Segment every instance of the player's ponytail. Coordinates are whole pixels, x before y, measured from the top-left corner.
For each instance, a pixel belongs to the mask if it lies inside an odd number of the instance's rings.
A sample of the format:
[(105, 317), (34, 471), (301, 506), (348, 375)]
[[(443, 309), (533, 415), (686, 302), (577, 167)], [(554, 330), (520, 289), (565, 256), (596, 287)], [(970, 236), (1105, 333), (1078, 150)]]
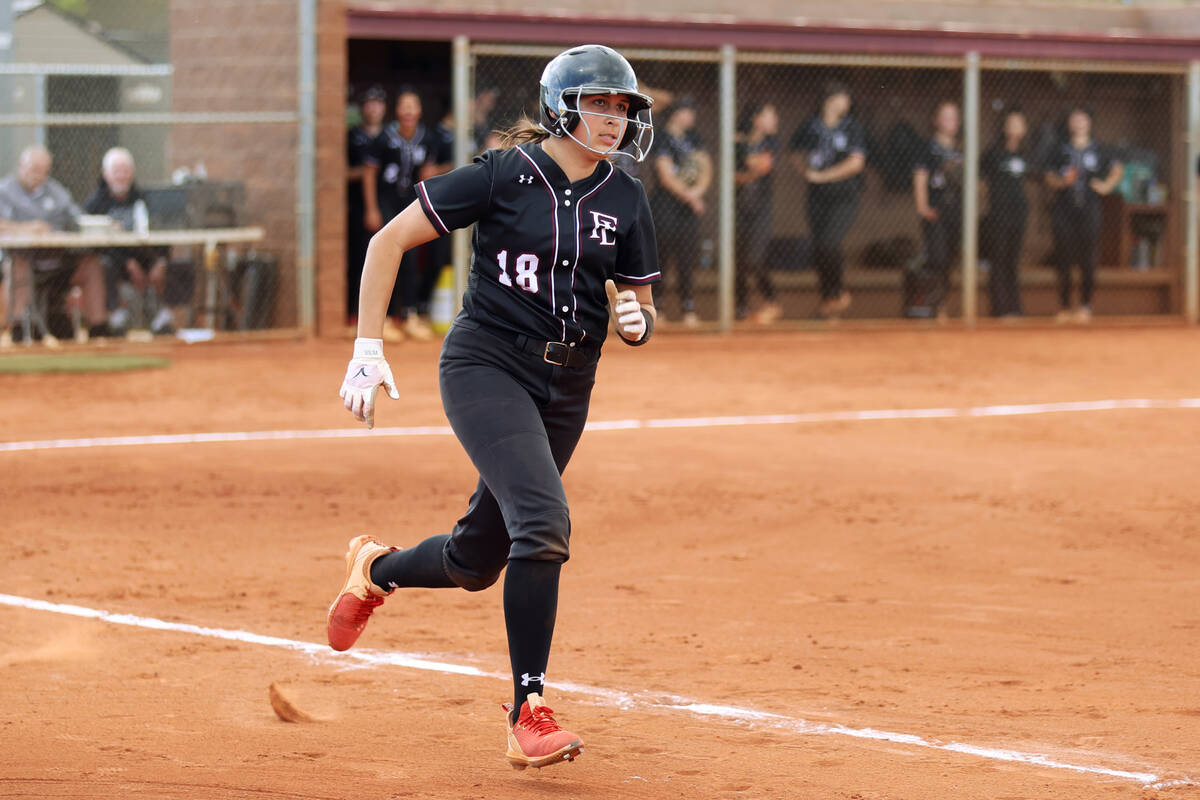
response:
[(528, 117), (523, 115), (515, 124), (506, 129), (495, 131), (500, 136), (502, 148), (508, 149), (527, 142), (540, 142), (549, 138), (550, 134), (542, 125)]

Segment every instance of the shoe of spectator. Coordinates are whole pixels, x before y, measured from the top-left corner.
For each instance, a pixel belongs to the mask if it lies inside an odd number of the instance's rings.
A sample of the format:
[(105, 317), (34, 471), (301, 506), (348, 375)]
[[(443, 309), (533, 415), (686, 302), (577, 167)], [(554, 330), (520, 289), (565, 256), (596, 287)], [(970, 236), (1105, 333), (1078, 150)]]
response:
[(173, 322), (175, 317), (169, 308), (162, 308), (157, 313), (150, 327), (151, 333), (157, 335), (166, 335), (174, 332)]
[(700, 325), (700, 319), (697, 313), (693, 311), (687, 311), (682, 316), (681, 322), (685, 327), (694, 329)]
[(11, 347), (13, 344), (13, 338), (12, 334), (9, 330), (5, 329), (0, 331), (0, 349)]
[(419, 341), (427, 341), (433, 338), (434, 334), (433, 329), (416, 314), (410, 313), (405, 320), (403, 328), (405, 335), (414, 340)]
[(1055, 322), (1059, 324), (1063, 324), (1071, 322), (1075, 318), (1075, 314), (1072, 310), (1064, 308), (1059, 310), (1055, 316)]
[(820, 305), (820, 315), (826, 318), (832, 318), (837, 317), (849, 308), (851, 301), (851, 295), (847, 292), (843, 291), (836, 297), (823, 300)]
[(764, 325), (771, 325), (778, 321), (782, 316), (782, 307), (779, 303), (773, 302), (767, 302), (757, 309), (750, 317), (755, 324)]
[(1081, 324), (1085, 324), (1090, 323), (1092, 316), (1092, 312), (1090, 306), (1082, 306), (1075, 312), (1074, 321)]
[(123, 332), (128, 328), (131, 321), (131, 313), (126, 307), (119, 307), (109, 314), (108, 325), (110, 329), (116, 332)]
[(407, 337), (402, 329), (389, 317), (385, 318), (382, 334), (382, 339), (386, 342), (396, 343), (405, 341)]

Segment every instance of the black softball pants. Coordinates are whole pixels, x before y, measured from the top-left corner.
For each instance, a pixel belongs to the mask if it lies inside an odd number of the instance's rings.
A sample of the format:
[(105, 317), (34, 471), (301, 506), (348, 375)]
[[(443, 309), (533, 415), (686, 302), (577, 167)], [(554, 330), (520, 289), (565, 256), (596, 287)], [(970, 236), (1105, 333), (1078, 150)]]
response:
[(737, 268), (735, 274), (735, 288), (737, 309), (740, 315), (748, 310), (750, 281), (753, 277), (765, 302), (775, 302), (776, 294), (769, 267), (765, 262), (772, 231), (771, 211), (769, 207), (764, 209), (753, 209), (743, 213), (739, 207), (735, 225), (735, 243)]
[(584, 429), (595, 373), (595, 363), (578, 369), (547, 364), (540, 356), (521, 351), (478, 322), (460, 315), (444, 341), (439, 367), (442, 401), (449, 423), (481, 476), (466, 512), (456, 524), (444, 547), (442, 568), (456, 585), (475, 592), (494, 584), (509, 559), (564, 562), (569, 558), (570, 517), (561, 477)]
[(989, 218), (988, 233), (991, 254), (989, 284), (991, 314), (996, 317), (1022, 313), (1022, 307), (1018, 279), (1019, 261), (1026, 227), (1027, 209), (1014, 208), (993, 213)]
[(561, 476), (583, 431), (595, 372), (595, 359), (579, 368), (554, 366), (522, 348), (524, 341), (459, 314), (443, 344), (439, 374), (444, 409), (454, 431), (481, 475), (467, 511), (450, 534), (431, 536), (414, 547), (380, 556), (371, 567), (371, 581), (382, 587), (460, 587), (475, 592), (494, 584), (507, 565), (504, 587), (504, 611), (512, 670), (514, 708), (519, 709), (531, 692), (545, 692), (545, 676), (555, 626), (560, 570), (569, 555), (570, 518)]
[[(653, 210), (660, 265), (666, 277), (668, 262), (675, 271), (673, 283), (683, 312), (694, 311), (693, 275), (698, 265), (699, 253), (698, 243), (699, 235), (699, 219), (691, 209), (672, 199), (662, 198), (655, 205)], [(660, 284), (655, 284), (656, 305), (658, 301)]]
[(925, 247), (927, 269), (935, 281), (935, 285), (930, 297), (930, 304), (939, 308), (949, 292), (950, 282), (950, 271), (958, 252), (961, 241), (961, 212), (957, 209), (939, 209), (939, 218), (932, 222), (922, 219), (921, 226)]
[(1057, 256), (1059, 307), (1066, 310), (1071, 306), (1072, 283), (1072, 266), (1079, 265), (1081, 273), (1080, 301), (1083, 306), (1091, 306), (1094, 289), (1101, 218), (1100, 203), (1086, 203), (1080, 207), (1070, 204), (1058, 205), (1053, 211), (1052, 226)]
[(843, 291), (844, 260), (842, 242), (857, 215), (858, 199), (856, 193), (841, 197), (832, 197), (813, 191), (808, 197), (807, 208), (813, 262), (817, 270), (821, 300), (829, 300), (839, 297)]

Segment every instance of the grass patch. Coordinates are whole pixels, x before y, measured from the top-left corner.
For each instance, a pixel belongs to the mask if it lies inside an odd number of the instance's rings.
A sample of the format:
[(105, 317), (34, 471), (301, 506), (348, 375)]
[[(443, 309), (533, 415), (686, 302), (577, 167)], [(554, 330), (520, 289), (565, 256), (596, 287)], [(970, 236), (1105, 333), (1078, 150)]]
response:
[(166, 367), (170, 362), (164, 358), (134, 355), (62, 353), (64, 354), (22, 354), (0, 355), (0, 374), (78, 373), (97, 372), (113, 372), (146, 369), (154, 369)]

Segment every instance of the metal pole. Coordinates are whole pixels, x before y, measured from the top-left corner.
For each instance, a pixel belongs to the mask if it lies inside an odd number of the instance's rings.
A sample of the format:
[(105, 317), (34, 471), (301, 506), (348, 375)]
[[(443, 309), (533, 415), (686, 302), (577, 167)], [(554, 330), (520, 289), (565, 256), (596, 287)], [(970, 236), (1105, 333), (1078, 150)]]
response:
[(736, 103), (736, 47), (726, 44), (720, 48), (720, 68), (718, 190), (718, 318), (720, 331), (727, 332), (732, 329), (734, 320), (734, 150)]
[(1192, 61), (1189, 66), (1187, 85), (1187, 158), (1184, 171), (1185, 181), (1185, 219), (1186, 241), (1185, 266), (1185, 312), (1187, 321), (1195, 325), (1200, 318), (1200, 235), (1197, 230), (1200, 225), (1200, 200), (1197, 183), (1200, 179), (1196, 174), (1197, 164), (1200, 159), (1200, 61)]
[[(4, 65), (11, 61), (13, 40), (12, 29), (13, 23), (12, 0), (0, 0), (0, 65)], [(13, 136), (11, 130), (0, 130), (0, 164), (4, 165), (3, 172), (7, 173), (10, 159), (15, 164), (16, 156), (12, 142)], [(0, 113), (10, 113), (13, 109), (12, 97), (18, 79), (6, 77), (0, 80)]]
[[(468, 164), (473, 156), (473, 121), (471, 117), (471, 96), (472, 60), (468, 36), (459, 35), (454, 38), (452, 46), (452, 100), (455, 123), (454, 154), (454, 163), (457, 168)], [(460, 310), (467, 283), (470, 265), (468, 230), (459, 228), (452, 233), (452, 259), (455, 277), (455, 311)]]
[(296, 234), (297, 264), (297, 294), (299, 326), (309, 334), (313, 333), (315, 317), (314, 251), (315, 245), (315, 104), (316, 70), (315, 40), (316, 32), (316, 0), (300, 0), (298, 21), (299, 55), (298, 93), (299, 103), (299, 149), (297, 157), (297, 227)]
[(975, 326), (978, 315), (978, 259), (977, 244), (979, 138), (980, 57), (977, 51), (967, 52), (964, 74), (963, 116), (964, 124), (964, 152), (961, 259), (962, 263), (963, 321), (968, 326)]

